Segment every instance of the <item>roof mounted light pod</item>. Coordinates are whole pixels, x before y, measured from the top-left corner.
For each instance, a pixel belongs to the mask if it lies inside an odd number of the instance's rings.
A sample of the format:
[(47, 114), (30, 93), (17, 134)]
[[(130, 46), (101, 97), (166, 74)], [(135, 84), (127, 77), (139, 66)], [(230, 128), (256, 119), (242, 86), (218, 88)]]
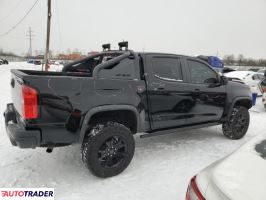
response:
[(122, 41), (124, 42), (120, 42), (118, 43), (119, 49), (120, 50), (122, 50), (123, 47), (125, 47), (125, 50), (128, 50), (128, 41)]
[(103, 51), (106, 51), (111, 49), (111, 44), (109, 43), (105, 44), (102, 45)]

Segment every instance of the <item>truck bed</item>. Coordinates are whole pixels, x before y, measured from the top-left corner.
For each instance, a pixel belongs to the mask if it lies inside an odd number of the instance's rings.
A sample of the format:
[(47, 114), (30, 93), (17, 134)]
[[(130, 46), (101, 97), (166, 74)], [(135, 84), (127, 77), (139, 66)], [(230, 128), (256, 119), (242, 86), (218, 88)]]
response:
[(85, 77), (91, 77), (92, 75), (91, 73), (77, 72), (58, 72), (44, 71), (28, 70), (12, 69), (11, 68), (11, 73), (15, 74), (20, 77), (23, 76), (29, 75), (40, 76), (68, 76)]

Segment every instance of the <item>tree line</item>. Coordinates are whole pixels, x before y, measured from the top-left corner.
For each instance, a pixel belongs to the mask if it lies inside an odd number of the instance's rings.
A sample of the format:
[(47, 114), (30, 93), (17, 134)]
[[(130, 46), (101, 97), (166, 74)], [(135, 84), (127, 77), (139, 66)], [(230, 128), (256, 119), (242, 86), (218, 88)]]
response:
[(1, 47), (0, 49), (0, 55), (5, 56), (14, 56), (19, 57), (17, 55), (12, 52), (8, 52), (4, 51)]
[(261, 66), (266, 67), (266, 59), (260, 59), (246, 58), (241, 54), (240, 54), (236, 57), (232, 54), (230, 55), (225, 55), (223, 59), (225, 65), (229, 65), (242, 66)]

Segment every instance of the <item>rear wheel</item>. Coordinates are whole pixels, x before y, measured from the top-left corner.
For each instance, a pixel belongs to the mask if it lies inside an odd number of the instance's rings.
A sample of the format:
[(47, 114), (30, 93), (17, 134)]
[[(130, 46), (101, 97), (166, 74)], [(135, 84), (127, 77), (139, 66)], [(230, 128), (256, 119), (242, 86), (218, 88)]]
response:
[(128, 166), (132, 159), (134, 154), (135, 148), (135, 144), (133, 136), (129, 129), (123, 125), (118, 123), (112, 122), (108, 122), (104, 124), (98, 124), (92, 128), (89, 132), (82, 145), (81, 151), (82, 159), (86, 165), (94, 175), (104, 178), (114, 176), (122, 172)]
[(249, 126), (250, 118), (249, 113), (247, 108), (242, 106), (237, 106), (235, 107), (234, 107), (230, 117), (229, 120), (222, 125), (223, 133), (228, 138), (236, 140), (237, 139), (241, 139), (245, 135), (247, 131)]

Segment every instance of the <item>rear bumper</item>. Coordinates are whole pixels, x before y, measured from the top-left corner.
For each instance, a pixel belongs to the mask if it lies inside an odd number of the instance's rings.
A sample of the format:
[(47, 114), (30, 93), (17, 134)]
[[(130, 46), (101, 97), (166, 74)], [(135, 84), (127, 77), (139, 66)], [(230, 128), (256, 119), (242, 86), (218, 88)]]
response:
[(18, 123), (17, 124), (16, 113), (13, 104), (8, 104), (5, 113), (4, 112), (6, 131), (8, 136), (12, 144), (12, 145), (17, 146), (21, 148), (34, 148), (40, 146), (41, 138), (41, 134), (39, 130), (26, 130), (26, 129), (22, 124)]

